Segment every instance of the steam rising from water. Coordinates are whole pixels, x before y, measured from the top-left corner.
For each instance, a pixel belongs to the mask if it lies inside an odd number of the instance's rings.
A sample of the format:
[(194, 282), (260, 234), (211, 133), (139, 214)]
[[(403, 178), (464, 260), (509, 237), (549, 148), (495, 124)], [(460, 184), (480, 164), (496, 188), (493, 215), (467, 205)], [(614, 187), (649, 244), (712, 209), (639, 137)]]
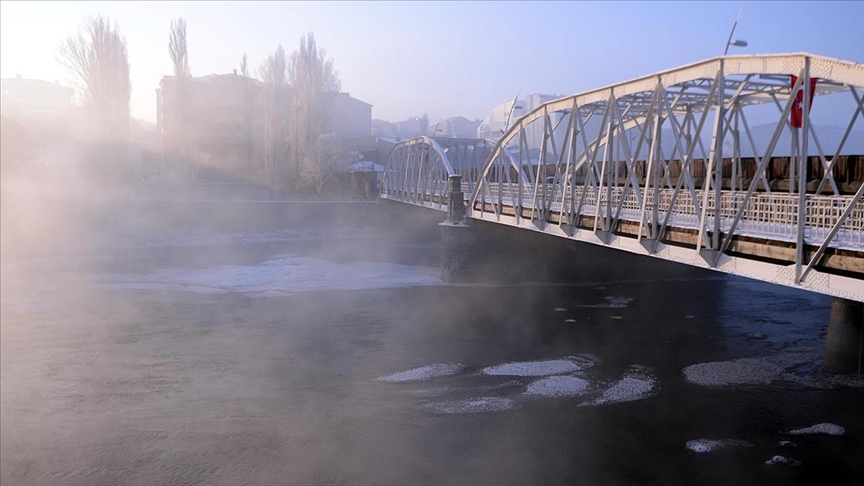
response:
[(151, 290), (181, 290), (214, 294), (237, 292), (257, 296), (270, 296), (312, 291), (361, 290), (417, 286), (442, 285), (436, 268), (386, 263), (367, 262), (353, 263), (335, 263), (315, 258), (288, 255), (271, 259), (255, 265), (225, 265), (202, 269), (166, 269), (142, 275), (104, 275), (102, 286), (111, 289)]

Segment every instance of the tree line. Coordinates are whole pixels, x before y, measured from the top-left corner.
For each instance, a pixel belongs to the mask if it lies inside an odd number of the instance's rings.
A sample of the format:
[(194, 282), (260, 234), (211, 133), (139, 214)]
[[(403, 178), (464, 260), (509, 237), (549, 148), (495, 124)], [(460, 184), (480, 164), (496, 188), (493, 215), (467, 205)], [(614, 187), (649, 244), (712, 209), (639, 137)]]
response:
[[(320, 192), (323, 185), (338, 171), (360, 157), (355, 153), (347, 153), (330, 130), (333, 102), (341, 87), (340, 79), (325, 51), (318, 46), (312, 33), (301, 36), (298, 48), (289, 56), (280, 45), (259, 67), (258, 76), (264, 84), (264, 101), (261, 113), (252, 112), (252, 84), (256, 79), (250, 74), (246, 54), (240, 60), (239, 73), (245, 81), (245, 152), (248, 159), (247, 170), (263, 172), (263, 179), (272, 196), (276, 191), (300, 192), (309, 191)], [(83, 111), (93, 120), (97, 139), (114, 147), (127, 138), (129, 129), (131, 85), (129, 73), (130, 67), (126, 42), (117, 25), (101, 15), (86, 18), (78, 32), (65, 39), (60, 48), (58, 57), (76, 80)], [(173, 98), (178, 144), (174, 149), (181, 164), (194, 171), (194, 148), (187, 134), (191, 127), (190, 104), (191, 75), (185, 20), (179, 17), (169, 26), (168, 49), (177, 86), (177, 96)], [(263, 132), (260, 138), (252, 137), (253, 121), (259, 117), (263, 120)], [(253, 164), (256, 141), (261, 143), (262, 165)], [(117, 159), (120, 155), (113, 153), (108, 157)]]

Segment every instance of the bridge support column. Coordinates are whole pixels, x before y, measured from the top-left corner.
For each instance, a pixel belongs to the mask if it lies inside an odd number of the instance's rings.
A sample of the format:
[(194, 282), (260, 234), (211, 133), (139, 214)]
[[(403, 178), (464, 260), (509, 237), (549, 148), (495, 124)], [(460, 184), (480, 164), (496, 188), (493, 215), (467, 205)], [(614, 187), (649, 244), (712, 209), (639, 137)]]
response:
[(449, 186), (447, 221), (448, 223), (457, 224), (461, 223), (464, 217), (464, 195), (461, 186), (461, 175), (450, 175), (448, 180)]
[(837, 371), (862, 373), (862, 353), (864, 353), (864, 303), (849, 300), (835, 297), (832, 303), (828, 332), (825, 344), (824, 363), (827, 368)]

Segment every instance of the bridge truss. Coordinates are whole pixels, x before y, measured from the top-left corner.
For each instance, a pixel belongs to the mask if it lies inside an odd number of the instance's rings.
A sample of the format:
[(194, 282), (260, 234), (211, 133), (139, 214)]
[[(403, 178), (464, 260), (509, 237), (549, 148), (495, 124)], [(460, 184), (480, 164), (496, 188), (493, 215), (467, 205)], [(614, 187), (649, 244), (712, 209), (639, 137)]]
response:
[[(384, 197), (411, 202), (444, 203), (445, 175), (463, 175), (463, 191), (472, 193), (467, 206), (471, 218), (533, 230), (585, 242), (847, 298), (864, 302), (864, 188), (860, 157), (852, 161), (841, 154), (858, 126), (864, 126), (864, 65), (805, 54), (721, 57), (545, 103), (516, 121), (495, 144), (475, 140), (489, 153), (480, 167), (448, 164), (451, 152), (432, 139), (415, 139), (395, 148), (387, 168), (402, 176), (401, 182), (385, 175)], [(836, 99), (831, 106), (848, 117), (841, 136), (832, 140), (811, 122), (811, 98), (817, 107), (826, 99)], [(442, 170), (436, 172), (417, 150), (428, 144), (441, 160)], [(753, 120), (770, 120), (770, 137), (763, 141), (755, 134)], [(783, 149), (789, 156), (776, 156)]]

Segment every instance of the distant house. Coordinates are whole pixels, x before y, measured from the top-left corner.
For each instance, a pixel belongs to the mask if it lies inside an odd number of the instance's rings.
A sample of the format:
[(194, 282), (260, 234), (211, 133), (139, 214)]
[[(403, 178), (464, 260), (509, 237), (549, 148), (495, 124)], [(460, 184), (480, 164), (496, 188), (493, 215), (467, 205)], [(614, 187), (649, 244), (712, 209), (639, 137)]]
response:
[[(477, 127), (476, 137), (496, 141), (501, 137), (505, 130), (512, 126), (514, 122), (524, 115), (546, 102), (559, 98), (559, 95), (532, 94), (514, 101), (507, 101), (493, 108)], [(542, 138), (542, 124), (534, 124), (527, 129), (527, 137), (530, 148), (537, 149)]]
[(372, 119), (372, 135), (376, 137), (385, 138), (398, 138), (398, 128), (396, 124), (388, 121), (377, 119)]
[(52, 82), (33, 79), (26, 79), (19, 76), (15, 78), (8, 78), (0, 79), (0, 109), (5, 115), (19, 119), (29, 119), (42, 120), (68, 116), (74, 113), (72, 101), (75, 92), (72, 88), (60, 85), (58, 81)]
[(480, 124), (480, 120), (470, 120), (462, 116), (455, 116), (447, 119), (441, 122), (435, 136), (449, 138), (476, 138), (477, 130)]
[(0, 113), (3, 117), (3, 157), (21, 160), (41, 157), (68, 158), (71, 152), (70, 145), (76, 138), (75, 132), (80, 128), (77, 119), (78, 110), (73, 104), (74, 89), (55, 82), (18, 77), (0, 79)]
[[(189, 79), (182, 97), (186, 115), (182, 118), (178, 111), (181, 87), (176, 77), (164, 76), (157, 91), (157, 128), (162, 140), (163, 152), (168, 159), (174, 154), (183, 153), (194, 159), (196, 180), (213, 182), (220, 181), (248, 181), (260, 176), (263, 171), (264, 116), (266, 85), (260, 81), (237, 74), (214, 74)], [(338, 93), (333, 102), (329, 129), (342, 141), (352, 141), (349, 145), (363, 145), (355, 140), (371, 137), (371, 105), (352, 97), (347, 93)], [(288, 112), (293, 91), (286, 85), (283, 98), (284, 108)]]

